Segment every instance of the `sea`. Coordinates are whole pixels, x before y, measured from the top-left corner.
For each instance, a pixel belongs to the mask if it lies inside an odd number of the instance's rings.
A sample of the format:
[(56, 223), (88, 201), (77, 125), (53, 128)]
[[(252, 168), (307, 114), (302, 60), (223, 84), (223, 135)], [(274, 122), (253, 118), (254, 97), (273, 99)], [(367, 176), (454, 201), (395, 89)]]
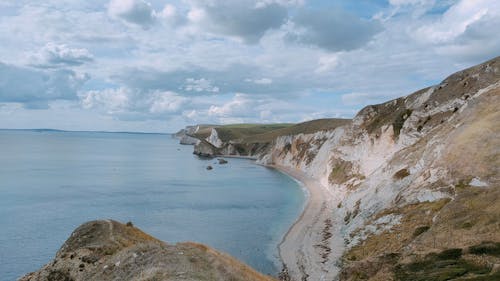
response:
[[(0, 280), (14, 280), (29, 272), (36, 270), (53, 259), (57, 251), (74, 229), (86, 221), (100, 219), (113, 219), (124, 223), (130, 221), (137, 227), (161, 240), (170, 243), (193, 241), (203, 243), (234, 256), (257, 270), (275, 276), (280, 270), (277, 247), (283, 236), (299, 215), (304, 206), (305, 196), (300, 184), (276, 170), (255, 164), (252, 160), (228, 158), (228, 163), (223, 165), (217, 163), (216, 159), (200, 158), (192, 153), (194, 147), (182, 145), (170, 134), (111, 133), (105, 132), (72, 132), (49, 130), (0, 130)], [(209, 165), (213, 166), (212, 170), (205, 169)]]

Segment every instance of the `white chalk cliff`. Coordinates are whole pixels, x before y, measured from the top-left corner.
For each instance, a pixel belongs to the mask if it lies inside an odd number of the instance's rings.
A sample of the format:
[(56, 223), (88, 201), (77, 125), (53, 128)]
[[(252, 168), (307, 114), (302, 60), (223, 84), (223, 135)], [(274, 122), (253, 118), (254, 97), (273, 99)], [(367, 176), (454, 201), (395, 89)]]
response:
[[(323, 200), (314, 221), (310, 221), (291, 242), (284, 241), (282, 248), (282, 258), (292, 280), (356, 280), (353, 276), (365, 276), (372, 280), (391, 280), (408, 259), (434, 251), (456, 248), (463, 249), (487, 241), (500, 242), (500, 211), (498, 206), (500, 129), (500, 57), (487, 62), (452, 75), (439, 84), (379, 105), (368, 106), (361, 110), (349, 124), (330, 130), (313, 133), (279, 136), (269, 145), (260, 145), (261, 149), (246, 149), (246, 155), (257, 157), (260, 163), (295, 172), (318, 183), (313, 188), (320, 188)], [(256, 144), (223, 143), (217, 136), (217, 132), (214, 128), (207, 141), (218, 149), (213, 154), (240, 154), (233, 149), (238, 145), (248, 147)], [(385, 263), (385, 256), (392, 252), (396, 258)], [(283, 253), (288, 248), (296, 247), (293, 254)], [(469, 201), (477, 205), (470, 208)]]

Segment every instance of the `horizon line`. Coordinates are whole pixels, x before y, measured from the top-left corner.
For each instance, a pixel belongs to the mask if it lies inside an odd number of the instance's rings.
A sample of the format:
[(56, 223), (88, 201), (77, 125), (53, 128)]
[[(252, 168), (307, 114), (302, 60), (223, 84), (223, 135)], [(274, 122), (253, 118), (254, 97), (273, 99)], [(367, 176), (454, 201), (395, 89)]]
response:
[(0, 128), (0, 131), (37, 131), (44, 132), (42, 131), (49, 132), (62, 132), (83, 133), (112, 133), (133, 134), (149, 134), (170, 135), (174, 134), (176, 133), (158, 132), (151, 132), (129, 131), (117, 131), (87, 130), (66, 130), (62, 129), (42, 128)]

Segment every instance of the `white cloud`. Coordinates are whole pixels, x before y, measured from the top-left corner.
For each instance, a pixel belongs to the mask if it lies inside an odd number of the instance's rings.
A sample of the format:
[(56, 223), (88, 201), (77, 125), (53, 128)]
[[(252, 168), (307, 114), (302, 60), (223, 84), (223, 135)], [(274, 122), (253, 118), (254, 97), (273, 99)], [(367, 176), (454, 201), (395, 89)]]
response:
[(300, 6), (305, 4), (305, 0), (258, 0), (255, 5), (256, 8), (260, 8), (265, 7), (272, 4), (278, 4), (284, 6)]
[(390, 98), (384, 95), (371, 93), (349, 93), (347, 94), (343, 94), (341, 97), (343, 104), (348, 105), (363, 106), (376, 103), (377, 101), (386, 100)]
[(129, 89), (122, 87), (115, 89), (107, 89), (100, 91), (94, 90), (85, 92), (80, 94), (80, 98), (81, 102), (83, 108), (88, 109), (104, 109), (107, 113), (114, 114), (112, 113), (122, 112), (127, 109), (130, 105), (130, 100), (129, 95), (132, 93)]
[(192, 8), (188, 13), (187, 17), (191, 22), (195, 23), (199, 23), (203, 21), (205, 19), (206, 15), (204, 10), (200, 8)]
[(78, 66), (93, 60), (93, 56), (87, 49), (83, 48), (71, 48), (64, 44), (57, 44), (50, 42), (43, 47), (36, 53), (30, 56), (32, 65), (38, 67), (46, 68), (65, 67)]
[(436, 1), (434, 0), (389, 0), (389, 3), (392, 5), (396, 6), (413, 5), (425, 5), (432, 4)]
[(191, 92), (202, 92), (217, 93), (221, 90), (217, 87), (212, 85), (212, 83), (210, 80), (203, 78), (198, 79), (192, 78), (188, 78), (187, 77), (185, 86), (182, 88), (186, 91)]
[(154, 114), (169, 113), (173, 113), (178, 112), (189, 102), (187, 98), (179, 95), (173, 92), (157, 92), (152, 95), (151, 99), (150, 112)]
[(224, 117), (224, 118), (231, 117), (247, 117), (255, 113), (254, 108), (257, 102), (255, 101), (244, 94), (239, 93), (235, 95), (233, 99), (229, 102), (225, 103), (224, 105), (220, 106), (213, 105), (209, 107), (208, 114), (209, 116)]
[(108, 5), (108, 12), (110, 16), (121, 19), (127, 22), (145, 27), (149, 26), (155, 21), (154, 12), (150, 3), (143, 0), (111, 0)]
[(169, 115), (181, 112), (185, 106), (189, 104), (189, 99), (172, 92), (162, 92), (158, 91), (144, 92), (124, 87), (111, 88), (98, 91), (94, 90), (84, 92), (79, 94), (81, 104), (83, 108), (100, 110), (106, 114), (113, 115), (125, 119), (158, 119), (167, 118)]
[(267, 78), (253, 79), (248, 78), (244, 80), (247, 82), (254, 83), (260, 85), (269, 85), (273, 83), (273, 80), (271, 78)]
[(500, 2), (496, 0), (462, 0), (450, 7), (438, 20), (425, 25), (417, 29), (416, 32), (417, 38), (422, 41), (433, 44), (446, 43), (451, 41), (463, 34), (467, 29), (469, 27), (486, 17), (497, 18), (500, 16)]
[(337, 67), (339, 63), (339, 59), (337, 54), (327, 54), (329, 55), (324, 55), (319, 58), (318, 62), (318, 66), (315, 71), (319, 73), (323, 73), (333, 71)]

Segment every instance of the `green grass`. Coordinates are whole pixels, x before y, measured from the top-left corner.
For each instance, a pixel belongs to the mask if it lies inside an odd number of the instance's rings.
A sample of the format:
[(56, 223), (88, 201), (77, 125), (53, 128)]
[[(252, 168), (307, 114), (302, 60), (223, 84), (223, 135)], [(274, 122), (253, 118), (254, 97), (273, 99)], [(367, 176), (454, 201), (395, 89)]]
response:
[(309, 121), (297, 124), (287, 123), (263, 124), (240, 124), (218, 125), (208, 125), (200, 126), (200, 130), (193, 136), (204, 139), (210, 135), (212, 129), (216, 128), (219, 137), (222, 141), (226, 142), (230, 141), (244, 143), (267, 143), (271, 142), (280, 136), (300, 134), (300, 133), (307, 134), (314, 133), (320, 131), (329, 130), (349, 123), (351, 119), (321, 119)]
[(348, 119), (341, 119), (331, 118), (329, 119), (319, 119), (305, 122), (281, 128), (260, 134), (256, 134), (247, 137), (242, 141), (251, 143), (254, 142), (270, 142), (280, 136), (294, 135), (302, 133), (303, 134), (308, 134), (315, 133), (319, 131), (331, 130), (347, 124), (352, 120)]

